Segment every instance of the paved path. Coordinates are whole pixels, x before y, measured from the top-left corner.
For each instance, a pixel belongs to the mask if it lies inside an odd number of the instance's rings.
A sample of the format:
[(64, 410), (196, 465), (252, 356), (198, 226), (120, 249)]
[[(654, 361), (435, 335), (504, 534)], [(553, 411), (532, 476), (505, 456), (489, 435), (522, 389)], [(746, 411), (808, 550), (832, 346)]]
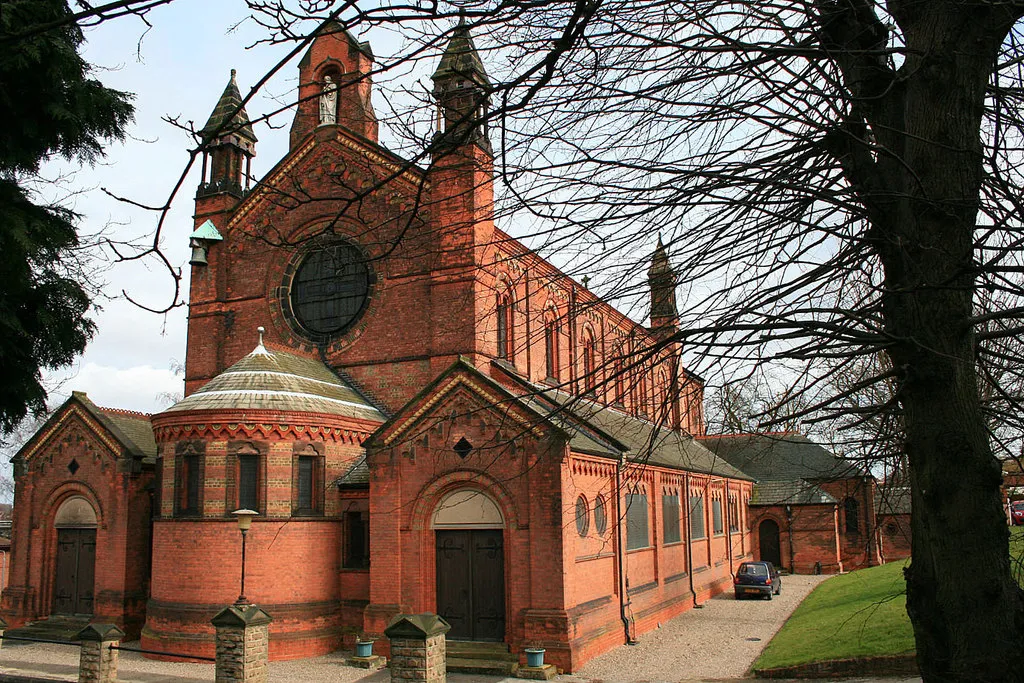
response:
[[(823, 577), (784, 576), (782, 595), (770, 600), (735, 600), (731, 593), (724, 594), (642, 636), (637, 645), (620, 647), (591, 661), (580, 672), (555, 679), (564, 683), (610, 683), (663, 682), (682, 683), (740, 678), (799, 603)], [(0, 681), (9, 673), (66, 681), (77, 681), (78, 647), (54, 645), (5, 643), (0, 649)], [(311, 659), (270, 663), (269, 680), (274, 683), (301, 681), (305, 683), (388, 683), (390, 677), (386, 670), (372, 673), (346, 666), (343, 653), (336, 653)], [(121, 652), (119, 664), (119, 680), (128, 683), (193, 683), (213, 681), (213, 664), (153, 662), (136, 653)], [(450, 674), (449, 683), (521, 683), (520, 679)], [(921, 679), (884, 679), (893, 682), (910, 683)]]

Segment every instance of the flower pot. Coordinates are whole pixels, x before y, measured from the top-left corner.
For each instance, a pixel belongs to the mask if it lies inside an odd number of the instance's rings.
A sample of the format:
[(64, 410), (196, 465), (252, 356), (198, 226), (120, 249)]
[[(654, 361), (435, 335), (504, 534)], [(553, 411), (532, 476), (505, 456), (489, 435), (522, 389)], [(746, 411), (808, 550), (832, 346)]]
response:
[(372, 653), (373, 640), (369, 640), (365, 641), (361, 640), (357, 640), (356, 645), (355, 656), (360, 657), (370, 657)]
[(542, 667), (544, 664), (544, 660), (545, 648), (527, 648), (525, 649), (527, 664), (528, 667)]

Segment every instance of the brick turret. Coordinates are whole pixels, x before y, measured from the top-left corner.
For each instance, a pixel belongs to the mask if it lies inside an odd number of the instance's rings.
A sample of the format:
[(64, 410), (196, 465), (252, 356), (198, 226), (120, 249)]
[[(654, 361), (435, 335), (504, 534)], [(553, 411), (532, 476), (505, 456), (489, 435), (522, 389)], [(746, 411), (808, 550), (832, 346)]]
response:
[(201, 198), (225, 193), (239, 199), (248, 189), (250, 184), (250, 169), (251, 159), (255, 154), (255, 144), (257, 140), (242, 102), (242, 98), (236, 82), (236, 71), (232, 69), (229, 81), (218, 102), (204, 127), (199, 132), (204, 144), (202, 178), (196, 197)]
[(657, 334), (670, 335), (678, 329), (679, 323), (679, 318), (676, 301), (676, 274), (669, 261), (667, 250), (659, 235), (658, 244), (652, 256), (651, 264), (648, 270), (648, 281), (650, 289), (651, 307), (651, 318), (650, 327), (651, 331)]

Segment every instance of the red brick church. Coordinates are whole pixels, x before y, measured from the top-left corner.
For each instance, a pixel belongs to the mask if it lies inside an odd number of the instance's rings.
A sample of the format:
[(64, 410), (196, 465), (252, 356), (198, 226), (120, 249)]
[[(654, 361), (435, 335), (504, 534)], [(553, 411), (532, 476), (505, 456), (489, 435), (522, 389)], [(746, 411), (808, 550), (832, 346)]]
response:
[(457, 28), (433, 76), (439, 126), (428, 160), (415, 164), (380, 146), (371, 95), (372, 51), (340, 28), (320, 34), (303, 59), (289, 153), (260, 181), (250, 185), (248, 168), (257, 144), (233, 75), (202, 134), (207, 146), (196, 200), (184, 400), (154, 416), (96, 407), (84, 394), (75, 393), (17, 455), (13, 562), (1, 614), (14, 624), (70, 613), (118, 623), (151, 650), (213, 654), (212, 615), (239, 596), (240, 537), (233, 510), (257, 511), (247, 538), (245, 596), (271, 614), (271, 658), (286, 659), (330, 652), (362, 635), (378, 637), (397, 613), (438, 612), (453, 625), (448, 639), (505, 643), (513, 654), (533, 645), (547, 648), (547, 660), (568, 671), (730, 587), (735, 566), (757, 553), (748, 516), (753, 480), (694, 440), (704, 435), (701, 380), (681, 366), (679, 349), (663, 340), (677, 325), (674, 274), (660, 244), (649, 266), (651, 324), (638, 325), (493, 224), (492, 153), (486, 129), (488, 76), (466, 28)]

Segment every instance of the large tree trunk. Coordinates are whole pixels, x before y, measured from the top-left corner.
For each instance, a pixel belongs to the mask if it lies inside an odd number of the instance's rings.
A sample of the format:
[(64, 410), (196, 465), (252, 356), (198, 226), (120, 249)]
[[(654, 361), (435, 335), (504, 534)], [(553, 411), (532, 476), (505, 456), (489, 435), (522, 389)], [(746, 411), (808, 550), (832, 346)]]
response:
[(883, 219), (873, 221), (873, 236), (885, 270), (883, 305), (886, 328), (894, 343), (889, 352), (899, 375), (898, 396), (904, 412), (912, 494), (912, 563), (907, 573), (907, 604), (917, 643), (917, 658), (925, 681), (1024, 681), (1024, 596), (1011, 577), (1008, 549), (1008, 529), (1000, 495), (1001, 470), (991, 448), (981, 409), (975, 367), (975, 338), (970, 323), (973, 287), (973, 240), (983, 166), (979, 137), (984, 93), (1002, 36), (993, 17), (937, 0), (904, 28), (909, 50), (901, 92), (890, 94), (880, 124), (894, 128), (897, 135), (887, 136), (897, 153), (877, 163), (891, 195), (873, 197)]

